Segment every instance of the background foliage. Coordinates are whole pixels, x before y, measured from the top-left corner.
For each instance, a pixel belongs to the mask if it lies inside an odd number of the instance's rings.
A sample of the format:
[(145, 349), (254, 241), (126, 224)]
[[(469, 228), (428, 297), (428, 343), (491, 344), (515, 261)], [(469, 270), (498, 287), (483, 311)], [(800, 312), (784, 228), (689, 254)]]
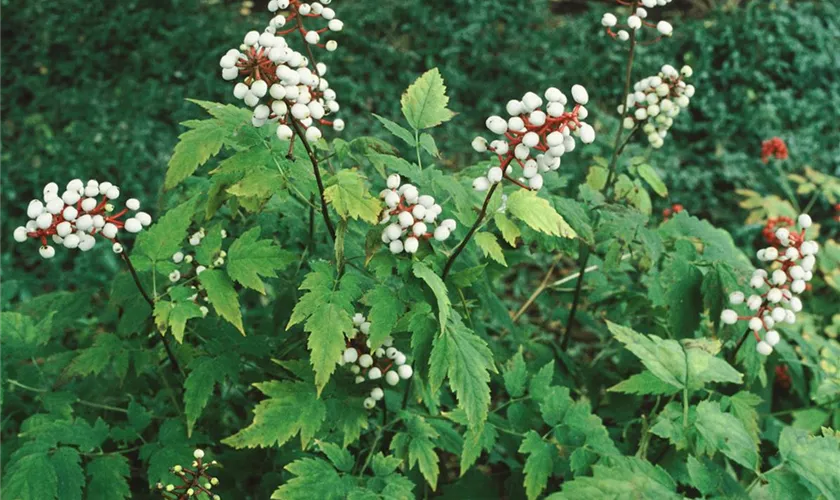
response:
[[(567, 477), (564, 492), (572, 498), (632, 482), (663, 499), (679, 491), (690, 496), (746, 495), (724, 468), (739, 470), (749, 483), (751, 471), (770, 471), (759, 492), (797, 491), (802, 498), (839, 491), (819, 460), (837, 460), (837, 436), (806, 437), (824, 425), (837, 428), (840, 412), (823, 407), (840, 389), (806, 366), (836, 358), (836, 347), (810, 343), (814, 332), (838, 333), (836, 292), (813, 298), (815, 314), (780, 355), (790, 366), (788, 387), (775, 380), (775, 365), (762, 366), (753, 355), (738, 361), (748, 380), (719, 366), (713, 379), (663, 371), (649, 353), (621, 347), (646, 341), (640, 332), (660, 335), (711, 328), (698, 303), (713, 309), (717, 297), (706, 289), (726, 279), (720, 266), (743, 267), (741, 252), (710, 225), (682, 215), (647, 236), (671, 252), (665, 259), (648, 247), (643, 289), (620, 261), (593, 260), (608, 271), (592, 273), (572, 358), (562, 370), (549, 345), (567, 319), (570, 294), (564, 288), (542, 295), (518, 328), (512, 328), (506, 310), (517, 310), (552, 263), (559, 277), (574, 272), (574, 258), (553, 262), (540, 249), (576, 253), (576, 245), (544, 239), (525, 228), (529, 248), (504, 253), (513, 274), (497, 263), (487, 268), (487, 280), (461, 277), (480, 291), (453, 312), (449, 342), (488, 342), (499, 374), (487, 372), (495, 399), (482, 434), (468, 434), (476, 416), (459, 409), (439, 419), (407, 414), (399, 431), (367, 422), (359, 404), (351, 411), (309, 393), (312, 374), (305, 362), (277, 364), (307, 340), (301, 328), (284, 331), (294, 305), (306, 291), (296, 289), (310, 270), (297, 260), (275, 255), (278, 278), (264, 281), (252, 270), (226, 271), (230, 278), (250, 288), (241, 297), (249, 336), (240, 337), (232, 310), (199, 321), (177, 353), (189, 375), (182, 397), (177, 376), (159, 373), (155, 339), (127, 335), (150, 314), (111, 252), (64, 256), (43, 264), (33, 246), (11, 244), (11, 230), (24, 216), (26, 203), (50, 179), (62, 184), (72, 177), (112, 178), (144, 200), (159, 200), (155, 217), (210, 186), (205, 179), (190, 179), (174, 193), (159, 196), (169, 159), (184, 120), (207, 116), (186, 97), (230, 103), (229, 88), (218, 76), (218, 56), (265, 17), (262, 4), (250, 10), (238, 4), (170, 0), (166, 2), (4, 2), (2, 62), (3, 217), (3, 325), (3, 436), (4, 489), (31, 487), (13, 482), (22, 470), (46, 478), (33, 498), (47, 498), (52, 485), (105, 498), (140, 497), (176, 463), (185, 463), (195, 446), (208, 446), (223, 464), (221, 496), (267, 498), (283, 482), (288, 499), (309, 486), (305, 478), (318, 477), (339, 492), (350, 459), (329, 443), (347, 444), (364, 431), (393, 443), (383, 456), (370, 454), (369, 490), (385, 485), (404, 494), (404, 472), (420, 496), (435, 491), (450, 498), (495, 496), (501, 490), (514, 499), (556, 491)], [(679, 27), (672, 41), (640, 50), (636, 74), (654, 73), (664, 61), (692, 64), (698, 91), (687, 116), (680, 116), (664, 148), (649, 159), (668, 184), (669, 198), (655, 200), (657, 210), (680, 202), (692, 214), (730, 231), (748, 254), (759, 239), (761, 215), (746, 224), (736, 187), (782, 195), (777, 180), (758, 159), (761, 140), (778, 134), (791, 148), (790, 170), (810, 165), (827, 174), (840, 174), (840, 7), (834, 2), (753, 2), (705, 8), (697, 3), (665, 9)], [(346, 25), (331, 67), (348, 125), (344, 141), (370, 133), (406, 149), (369, 116), (371, 112), (401, 122), (399, 94), (428, 68), (439, 67), (457, 117), (434, 131), (445, 169), (459, 169), (476, 161), (468, 142), (508, 98), (536, 88), (582, 82), (598, 104), (618, 101), (623, 53), (597, 28), (604, 5), (595, 2), (339, 1), (335, 5)], [(274, 199), (260, 215), (241, 215), (227, 229), (238, 237), (255, 225), (279, 234), (284, 248), (302, 252), (307, 246), (302, 208), (289, 199)], [(261, 409), (311, 416), (288, 422), (275, 442), (292, 442), (278, 449), (249, 448), (269, 438), (244, 431), (259, 400)], [(555, 188), (574, 198), (593, 156), (608, 150), (601, 141), (585, 154), (564, 159), (565, 178)], [(710, 363), (720, 344), (668, 339), (668, 350)], [(692, 432), (686, 433), (674, 390), (712, 396), (691, 406)], [(416, 332), (435, 325), (431, 307), (407, 310), (404, 327)], [(328, 414), (323, 456), (300, 450), (320, 429), (306, 426)], [(701, 239), (725, 263), (710, 265), (681, 241), (688, 233)], [(600, 134), (615, 128), (612, 108), (591, 113)], [(659, 380), (662, 398), (634, 396), (633, 382), (649, 387)], [(358, 299), (360, 284), (341, 281), (342, 304)], [(419, 290), (401, 292), (400, 303), (435, 301)], [(813, 214), (829, 221), (834, 209), (821, 197)], [(618, 212), (608, 229), (643, 223)], [(416, 269), (400, 269), (425, 287), (430, 279)], [(480, 305), (490, 313), (474, 323), (467, 312)], [(346, 165), (369, 165), (365, 155), (347, 155)], [(405, 455), (412, 467), (397, 472), (393, 457)], [(304, 194), (315, 188), (303, 172), (297, 180)], [(837, 225), (826, 224), (822, 236), (837, 235)], [(602, 242), (609, 233), (588, 235), (576, 227), (583, 236)], [(363, 235), (350, 233), (347, 239), (363, 247)], [(656, 465), (631, 457), (637, 448)], [(332, 250), (325, 241), (315, 251), (328, 256)], [(458, 475), (484, 453), (480, 466)], [(478, 263), (481, 254), (473, 251), (465, 262)], [(369, 453), (377, 443), (366, 441), (360, 452)], [(474, 363), (490, 354), (479, 346)], [(699, 280), (686, 288), (684, 275)], [(742, 391), (723, 384), (746, 383)], [(604, 328), (604, 315), (617, 324)], [(624, 391), (605, 390), (622, 382)]]

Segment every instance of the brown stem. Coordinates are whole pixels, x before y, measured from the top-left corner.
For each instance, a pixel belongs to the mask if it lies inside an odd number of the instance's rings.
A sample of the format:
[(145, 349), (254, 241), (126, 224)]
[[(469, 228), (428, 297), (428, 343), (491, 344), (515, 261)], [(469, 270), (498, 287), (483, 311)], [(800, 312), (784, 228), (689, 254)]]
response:
[(318, 161), (304, 134), (302, 128), (295, 118), (291, 117), (289, 121), (294, 129), (296, 134), (303, 145), (311, 162), (319, 191), (321, 208), (322, 214), (329, 233), (333, 240), (335, 239), (335, 230), (330, 218), (324, 193), (325, 189), (321, 175)]
[(466, 245), (480, 225), (484, 218), (491, 198), (500, 183), (495, 183), (489, 190), (486, 196), (476, 221), (467, 234), (446, 262), (442, 275), (442, 279), (445, 281), (449, 273), (454, 262), (463, 250)]

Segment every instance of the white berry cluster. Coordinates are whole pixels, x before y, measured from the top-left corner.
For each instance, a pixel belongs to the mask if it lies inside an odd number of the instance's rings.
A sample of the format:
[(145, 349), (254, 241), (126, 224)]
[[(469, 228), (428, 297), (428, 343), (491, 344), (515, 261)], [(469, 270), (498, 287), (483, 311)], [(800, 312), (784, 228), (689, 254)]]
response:
[[(635, 84), (632, 92), (627, 97), (628, 112), (623, 124), (626, 129), (632, 129), (641, 124), (651, 146), (655, 148), (661, 148), (669, 130), (673, 124), (675, 117), (690, 104), (690, 99), (695, 95), (695, 86), (686, 83), (686, 79), (690, 78), (693, 73), (692, 67), (685, 65), (678, 72), (674, 66), (665, 64), (657, 75), (645, 78)], [(619, 113), (624, 114), (624, 106), (620, 105), (617, 109)]]
[[(396, 386), (400, 380), (406, 380), (412, 377), (413, 373), (412, 367), (406, 363), (406, 356), (393, 346), (393, 338), (387, 337), (382, 346), (372, 351), (370, 343), (367, 338), (371, 325), (362, 314), (356, 313), (353, 318), (353, 332), (349, 335), (347, 346), (339, 361), (339, 365), (348, 365), (350, 370), (355, 376), (355, 383), (361, 384), (368, 380), (375, 381), (384, 378), (386, 383), (391, 386)], [(369, 396), (364, 400), (363, 404), (366, 409), (371, 409), (385, 396), (382, 387), (378, 386), (371, 389)]]
[(611, 13), (605, 13), (601, 19), (601, 23), (606, 29), (608, 34), (613, 38), (622, 41), (626, 41), (630, 39), (630, 34), (628, 30), (633, 31), (639, 30), (645, 27), (656, 29), (659, 37), (670, 37), (673, 33), (673, 28), (671, 24), (663, 20), (655, 24), (646, 20), (648, 16), (648, 9), (669, 4), (673, 0), (643, 0), (640, 2), (636, 2), (629, 4), (623, 1), (617, 2), (623, 5), (629, 5), (632, 9), (635, 7), (626, 18), (625, 24), (619, 25), (617, 16)]
[[(763, 355), (771, 354), (775, 345), (780, 341), (780, 335), (773, 327), (780, 323), (795, 324), (797, 313), (802, 310), (803, 306), (799, 295), (806, 290), (807, 284), (812, 278), (819, 246), (817, 242), (805, 240), (805, 230), (811, 226), (812, 220), (806, 213), (798, 217), (799, 232), (793, 232), (786, 228), (778, 228), (775, 233), (778, 244), (760, 249), (757, 253), (757, 258), (768, 265), (769, 270), (757, 269), (750, 280), (750, 286), (756, 291), (747, 298), (744, 293), (737, 291), (730, 294), (729, 300), (732, 305), (745, 304), (749, 311), (749, 315), (740, 315), (733, 309), (722, 310), (721, 319), (724, 324), (734, 324), (741, 320), (748, 321), (748, 326), (757, 340), (757, 351)], [(760, 330), (765, 330), (763, 341), (759, 334)]]
[(403, 184), (401, 178), (398, 174), (391, 174), (387, 180), (387, 187), (380, 194), (386, 205), (380, 224), (387, 225), (383, 230), (381, 238), (384, 244), (388, 244), (391, 252), (397, 254), (404, 252), (412, 254), (418, 251), (420, 240), (433, 238), (439, 241), (446, 241), (457, 226), (455, 219), (446, 219), (433, 226), (443, 210), (431, 195), (420, 195), (416, 186), (407, 183)]
[[(295, 133), (289, 120), (295, 120), (305, 131), (307, 141), (315, 142), (323, 136), (317, 125), (331, 126), (336, 132), (344, 129), (344, 123), (342, 119), (328, 120), (327, 116), (340, 110), (335, 91), (331, 89), (326, 78), (327, 65), (314, 61), (312, 46), (335, 50), (338, 44), (333, 39), (323, 44), (322, 35), (328, 32), (337, 32), (343, 30), (343, 23), (335, 17), (334, 10), (325, 6), (329, 1), (306, 3), (296, 0), (270, 0), (269, 10), (276, 14), (262, 33), (253, 30), (247, 33), (239, 49), (231, 49), (220, 60), (223, 78), (227, 80), (244, 79), (235, 85), (233, 91), (234, 96), (253, 109), (252, 124), (258, 128), (269, 122), (278, 122), (277, 135), (281, 140), (290, 140)], [(290, 48), (286, 36), (299, 32), (306, 47), (303, 53)], [(324, 28), (307, 30), (302, 21), (308, 18), (321, 18), (328, 22)]]
[[(172, 255), (172, 262), (178, 267), (174, 270), (168, 276), (170, 283), (175, 284), (183, 280), (191, 280), (206, 270), (223, 266), (227, 255), (226, 251), (220, 250), (214, 256), (212, 262), (208, 262), (205, 265), (197, 261), (195, 255), (190, 253), (180, 250)], [(202, 315), (206, 317), (209, 312), (208, 306), (200, 302), (209, 303), (206, 291), (197, 283), (188, 287), (196, 292), (187, 299), (199, 304)], [(202, 227), (196, 232), (190, 235), (188, 240), (190, 247), (196, 247), (200, 246), (203, 240), (207, 235), (205, 228)], [(223, 239), (227, 237), (227, 233), (223, 228), (220, 233)]]
[[(585, 144), (593, 143), (596, 133), (590, 125), (582, 121), (588, 117), (588, 110), (584, 107), (590, 99), (586, 90), (582, 85), (573, 85), (572, 96), (575, 104), (567, 110), (568, 98), (559, 89), (552, 87), (544, 92), (545, 101), (536, 93), (528, 92), (519, 100), (511, 100), (506, 104), (507, 119), (500, 116), (491, 116), (485, 121), (489, 131), (503, 137), (489, 142), (483, 137), (476, 137), (472, 142), (473, 149), (479, 153), (489, 151), (497, 155), (501, 166), (490, 167), (486, 175), (474, 180), (473, 187), (478, 191), (486, 191), (492, 185), (506, 179), (524, 188), (538, 190), (543, 186), (542, 173), (559, 169), (563, 154), (574, 150), (576, 144), (575, 135)], [(523, 169), (518, 180), (512, 177), (514, 160)]]
[(192, 468), (186, 468), (180, 465), (176, 465), (170, 468), (170, 473), (174, 474), (182, 481), (181, 485), (157, 483), (156, 488), (163, 498), (171, 499), (194, 498), (205, 498), (215, 500), (221, 500), (221, 496), (210, 491), (219, 484), (219, 479), (210, 473), (208, 469), (219, 465), (216, 459), (208, 462), (203, 461), (205, 454), (202, 449), (197, 449), (192, 453), (195, 459), (192, 463)]
[[(69, 249), (78, 249), (85, 252), (94, 247), (96, 242), (95, 235), (99, 235), (111, 241), (113, 251), (120, 254), (124, 249), (117, 240), (118, 232), (123, 229), (130, 233), (137, 233), (152, 222), (151, 216), (145, 212), (139, 212), (140, 202), (134, 198), (126, 200), (125, 208), (116, 213), (112, 202), (120, 197), (120, 189), (111, 182), (92, 179), (85, 184), (81, 179), (74, 179), (67, 184), (65, 190), (60, 193), (58, 185), (54, 182), (48, 183), (43, 190), (43, 200), (35, 199), (31, 200), (27, 209), (27, 215), (31, 220), (24, 226), (17, 227), (14, 232), (14, 239), (18, 242), (24, 242), (30, 238), (37, 239), (41, 241), (40, 255), (47, 260), (55, 256), (55, 248), (49, 244), (50, 240)], [(135, 211), (134, 216), (123, 221), (122, 218), (130, 211)]]

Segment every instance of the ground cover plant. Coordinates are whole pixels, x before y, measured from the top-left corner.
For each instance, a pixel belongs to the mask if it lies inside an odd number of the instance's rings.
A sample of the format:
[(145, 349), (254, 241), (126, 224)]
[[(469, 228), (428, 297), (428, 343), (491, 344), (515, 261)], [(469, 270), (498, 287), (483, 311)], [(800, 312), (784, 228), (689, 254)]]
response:
[[(836, 242), (840, 185), (830, 166), (800, 162), (781, 136), (763, 136), (751, 158), (761, 182), (737, 184), (724, 198), (744, 227), (721, 229), (669, 196), (673, 150), (693, 144), (690, 123), (717, 92), (716, 72), (666, 48), (681, 32), (668, 0), (623, 0), (575, 21), (600, 34), (612, 81), (584, 77), (535, 82), (495, 103), (480, 130), (458, 122), (465, 116), (439, 68), (424, 68), (397, 94), (379, 96), (400, 114), (365, 113), (343, 96), (345, 49), (343, 37), (354, 23), (337, 1), (271, 0), (247, 17), (259, 23), (241, 33), (201, 72), (214, 72), (225, 97), (212, 101), (196, 94), (157, 190), (123, 184), (119, 176), (82, 177), (59, 170), (30, 195), (17, 194), (17, 219), (3, 218), (14, 251), (38, 262), (37, 276), (68, 286), (11, 302), (2, 315), (3, 495), (12, 498), (318, 498), (837, 498), (840, 494), (840, 342), (840, 245)], [(447, 154), (449, 128), (454, 126), (473, 154)], [(103, 286), (75, 283), (61, 273), (76, 266)], [(647, 50), (669, 55), (652, 63)], [(374, 135), (349, 134), (357, 124)]]

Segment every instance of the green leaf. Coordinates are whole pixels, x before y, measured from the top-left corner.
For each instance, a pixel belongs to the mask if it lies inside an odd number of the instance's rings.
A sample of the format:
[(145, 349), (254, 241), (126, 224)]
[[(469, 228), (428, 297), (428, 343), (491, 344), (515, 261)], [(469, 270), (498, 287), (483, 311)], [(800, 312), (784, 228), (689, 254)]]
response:
[(554, 374), (554, 361), (552, 360), (547, 363), (533, 376), (529, 385), (529, 394), (534, 401), (540, 402), (544, 400), (551, 386)]
[(447, 108), (449, 99), (446, 95), (446, 87), (438, 69), (434, 68), (425, 73), (412, 84), (401, 97), (401, 105), (403, 114), (408, 122), (414, 129), (421, 130), (437, 126), (444, 122), (448, 121), (456, 114)]
[(445, 330), (448, 319), (451, 315), (452, 307), (445, 284), (439, 276), (430, 268), (425, 264), (421, 262), (415, 262), (413, 265), (413, 274), (417, 277), (423, 280), (432, 291), (436, 299), (438, 308), (441, 332)]
[(534, 230), (553, 236), (558, 236), (566, 238), (573, 238), (578, 235), (555, 210), (546, 199), (538, 197), (536, 192), (523, 190), (518, 190), (508, 197), (507, 208), (511, 214), (524, 222)]
[(225, 438), (222, 442), (235, 448), (246, 448), (281, 446), (300, 432), (301, 444), (304, 449), (320, 428), (326, 417), (326, 407), (324, 402), (320, 400), (314, 387), (310, 384), (303, 382), (272, 381), (253, 384), (254, 386), (269, 398), (260, 402), (254, 409), (254, 419), (252, 423), (232, 436)]
[(192, 199), (168, 211), (149, 228), (138, 235), (136, 242), (133, 262), (139, 271), (150, 270), (155, 263), (163, 261), (169, 262), (175, 252), (180, 249), (187, 235), (187, 231), (191, 224), (195, 209), (195, 203)]
[(58, 477), (52, 462), (46, 452), (42, 451), (16, 456), (25, 451), (21, 448), (13, 457), (10, 463), (4, 463), (5, 472), (3, 478), (3, 497), (15, 500), (46, 500), (55, 499), (58, 494)]
[(395, 136), (406, 142), (409, 146), (414, 147), (416, 146), (414, 135), (409, 131), (398, 124), (388, 119), (373, 113), (374, 117), (390, 132)]
[(521, 231), (508, 217), (501, 213), (496, 213), (494, 216), (494, 221), (501, 232), (504, 240), (511, 246), (515, 248), (517, 243), (517, 239), (521, 236)]
[(219, 153), (229, 131), (220, 126), (219, 120), (203, 120), (191, 123), (196, 125), (179, 136), (179, 140), (169, 161), (165, 181), (165, 188), (170, 189), (176, 186), (182, 181), (194, 173), (197, 168)]
[(369, 330), (368, 339), (370, 343), (370, 348), (376, 350), (382, 343), (391, 333), (394, 326), (403, 310), (403, 305), (395, 292), (385, 285), (378, 285), (365, 295), (365, 302), (371, 307), (367, 317), (371, 325)]
[(490, 379), (489, 371), (495, 371), (490, 350), (484, 341), (464, 325), (453, 321), (449, 323), (445, 331), (434, 340), (430, 362), (429, 381), (433, 391), (437, 391), (441, 384), (444, 372), (449, 380), (449, 385), (456, 394), (459, 407), (465, 410), (469, 427), (481, 427), (487, 419), (490, 397), (489, 383)]
[(392, 474), (403, 461), (397, 457), (391, 456), (386, 456), (381, 452), (380, 452), (373, 456), (370, 465), (371, 465), (371, 469), (375, 476), (386, 476)]
[(156, 326), (163, 334), (171, 328), (172, 334), (180, 344), (183, 340), (186, 322), (190, 319), (203, 317), (202, 309), (195, 302), (188, 300), (173, 302), (164, 300), (160, 300), (155, 303), (154, 313)]
[(758, 417), (757, 406), (761, 404), (762, 398), (756, 395), (746, 391), (740, 391), (734, 395), (722, 398), (722, 406), (729, 404), (729, 410), (735, 417), (739, 419), (755, 443), (759, 444), (759, 437), (760, 429)]
[(679, 392), (681, 388), (668, 384), (659, 379), (649, 371), (646, 370), (638, 374), (633, 375), (629, 378), (609, 388), (608, 391), (613, 392), (619, 392), (627, 394), (631, 394), (644, 395), (648, 394), (659, 395), (671, 395)]
[(528, 377), (527, 365), (524, 360), (522, 346), (518, 351), (508, 362), (503, 373), (505, 388), (509, 395), (513, 398), (518, 398), (524, 395), (527, 387)]
[(708, 401), (701, 401), (697, 407), (697, 417), (695, 423), (696, 429), (706, 442), (706, 446), (711, 452), (720, 451), (737, 463), (751, 470), (755, 469), (758, 463), (758, 446), (752, 439), (743, 424), (734, 416), (721, 410), (720, 403)]
[(86, 500), (119, 500), (132, 497), (128, 482), (131, 473), (128, 461), (124, 456), (111, 454), (95, 459), (88, 464), (86, 470), (89, 479)]
[(499, 244), (496, 236), (488, 232), (480, 232), (475, 234), (473, 238), (485, 257), (489, 257), (500, 264), (506, 267), (507, 266), (504, 255), (503, 250)]
[(316, 497), (320, 500), (344, 500), (347, 496), (345, 484), (334, 468), (327, 462), (321, 459), (305, 458), (295, 461), (285, 466), (286, 470), (296, 476), (279, 487), (272, 495), (271, 499), (294, 500), (312, 500)]
[(554, 465), (553, 458), (558, 455), (557, 449), (552, 445), (546, 442), (535, 431), (529, 430), (517, 452), (529, 455), (528, 456), (525, 463), (524, 470), (525, 480), (524, 484), (527, 496), (529, 500), (537, 498), (547, 485), (548, 478), (551, 476)]
[(605, 187), (608, 176), (608, 170), (600, 166), (591, 166), (587, 175), (586, 183), (593, 191), (600, 191)]
[(339, 471), (346, 472), (350, 472), (353, 468), (355, 464), (355, 460), (348, 450), (331, 443), (322, 441), (316, 441), (321, 450)]
[(569, 389), (565, 387), (551, 387), (546, 393), (539, 405), (541, 413), (543, 419), (548, 425), (553, 427), (562, 422), (565, 418), (568, 410), (571, 406), (573, 402), (571, 398)]
[(51, 463), (55, 471), (57, 479), (57, 490), (60, 492), (62, 500), (81, 500), (82, 496), (82, 491), (85, 485), (85, 479), (81, 464), (81, 457), (76, 449), (68, 447), (61, 447), (54, 452), (50, 459)]
[(244, 233), (230, 245), (226, 259), (226, 270), (230, 278), (244, 286), (265, 294), (264, 284), (260, 278), (272, 278), (277, 277), (277, 272), (281, 271), (297, 260), (296, 256), (291, 252), (282, 249), (269, 239), (259, 239), (261, 231), (259, 225)]
[(648, 164), (642, 164), (637, 167), (639, 176), (646, 181), (655, 192), (661, 197), (668, 197), (668, 191), (667, 187), (653, 167)]
[(209, 300), (218, 314), (236, 327), (243, 335), (245, 334), (239, 302), (237, 293), (232, 282), (223, 271), (214, 269), (207, 269), (198, 276), (200, 282), (207, 293)]
[(333, 207), (342, 219), (360, 219), (371, 224), (377, 224), (383, 207), (380, 200), (371, 196), (364, 184), (365, 179), (359, 171), (354, 169), (342, 169), (328, 182), (328, 186), (324, 191), (324, 197)]
[(397, 433), (392, 440), (390, 447), (400, 457), (407, 457), (409, 469), (418, 466), (421, 473), (433, 490), (436, 488), (439, 474), (438, 456), (435, 451), (435, 445), (433, 441), (440, 437), (438, 432), (420, 416), (411, 416), (405, 419), (406, 432)]
[(840, 468), (840, 438), (836, 434), (819, 437), (810, 436), (806, 431), (787, 426), (782, 432), (779, 441), (779, 450), (782, 457), (793, 471), (800, 476), (801, 480), (811, 485), (829, 500), (835, 500), (840, 497), (840, 476), (837, 472)]
[(440, 158), (441, 156), (434, 139), (429, 133), (424, 133), (420, 135), (420, 145), (427, 153), (436, 158)]
[(196, 422), (213, 393), (215, 385), (223, 381), (225, 377), (234, 377), (238, 370), (238, 360), (232, 355), (224, 355), (217, 358), (203, 356), (194, 359), (189, 365), (190, 373), (184, 383), (184, 411), (186, 419), (187, 437), (191, 436), (192, 431)]
[(567, 198), (555, 198), (554, 203), (557, 210), (579, 236), (588, 242), (594, 242), (595, 239), (591, 221), (584, 204), (575, 200)]
[(579, 477), (565, 483), (561, 492), (547, 497), (551, 500), (569, 499), (638, 498), (665, 500), (679, 500), (684, 498), (676, 493), (676, 483), (663, 469), (639, 458), (633, 457), (615, 457), (604, 463), (593, 466), (593, 477)]
[(699, 460), (693, 456), (688, 456), (687, 468), (693, 485), (705, 496), (712, 496), (718, 498), (745, 499), (749, 498), (746, 492), (733, 476), (724, 469), (706, 457), (700, 457)]

